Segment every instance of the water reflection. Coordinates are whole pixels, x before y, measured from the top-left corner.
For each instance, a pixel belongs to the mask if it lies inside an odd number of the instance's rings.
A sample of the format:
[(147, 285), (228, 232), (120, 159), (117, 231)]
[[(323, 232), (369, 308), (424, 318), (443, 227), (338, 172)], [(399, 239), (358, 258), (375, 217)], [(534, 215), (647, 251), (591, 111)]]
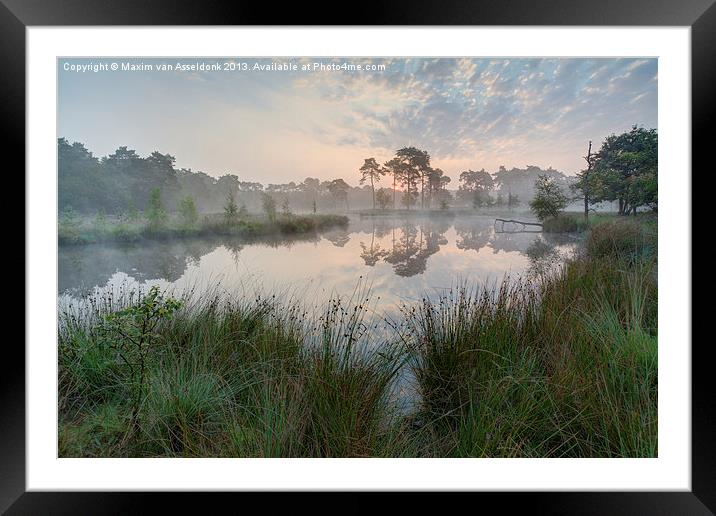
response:
[(455, 220), (455, 227), (457, 234), (456, 248), (464, 250), (471, 250), (478, 251), (489, 244), (496, 236), (494, 229), (484, 225), (474, 224), (469, 220), (461, 219)]
[(528, 270), (532, 276), (538, 276), (548, 274), (556, 269), (562, 263), (572, 249), (572, 248), (559, 245), (559, 240), (552, 238), (539, 237), (534, 240), (525, 251), (530, 260), (530, 266)]
[(381, 297), (381, 308), (419, 299), (428, 291), (447, 288), (463, 281), (478, 283), (499, 280), (506, 274), (539, 273), (544, 271), (547, 263), (557, 263), (572, 250), (572, 242), (529, 233), (496, 233), (491, 217), (474, 216), (454, 219), (439, 218), (431, 219), (355, 218), (347, 228), (338, 228), (320, 235), (255, 240), (200, 238), (133, 244), (94, 245), (59, 248), (59, 293), (64, 297), (74, 297), (97, 288), (112, 287), (121, 281), (141, 285), (157, 283), (179, 287), (196, 286), (197, 280), (208, 284), (220, 281), (225, 288), (235, 287), (250, 280), (271, 288), (292, 289), (317, 304), (334, 294), (346, 295), (351, 293), (360, 278), (370, 283), (373, 294)]

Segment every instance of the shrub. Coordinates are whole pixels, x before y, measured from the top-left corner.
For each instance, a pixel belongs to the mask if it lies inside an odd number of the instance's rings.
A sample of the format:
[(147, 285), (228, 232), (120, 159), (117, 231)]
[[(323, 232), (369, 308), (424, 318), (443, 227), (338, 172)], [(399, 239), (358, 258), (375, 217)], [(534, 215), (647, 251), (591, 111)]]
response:
[(163, 206), (161, 199), (161, 192), (158, 186), (151, 191), (146, 210), (146, 216), (149, 222), (149, 226), (151, 230), (157, 230), (165, 225), (167, 218), (167, 214)]
[(262, 193), (262, 206), (265, 213), (267, 217), (271, 222), (275, 221), (276, 217), (276, 203), (272, 196), (266, 193)]
[(235, 196), (233, 190), (230, 190), (226, 196), (224, 207), (224, 214), (227, 225), (233, 223), (236, 219), (238, 215), (238, 207), (235, 200)]
[(556, 233), (579, 232), (585, 231), (589, 226), (588, 221), (581, 216), (560, 214), (556, 216), (547, 218), (543, 222), (543, 231), (550, 233)]
[(285, 218), (277, 221), (278, 226), (281, 233), (288, 234), (304, 233), (316, 229), (316, 225), (314, 221), (310, 219), (302, 217), (300, 218), (296, 217), (294, 218)]
[(81, 240), (80, 235), (80, 230), (81, 222), (73, 208), (68, 205), (60, 215), (58, 237), (60, 241), (73, 242), (77, 242)]
[(567, 206), (567, 199), (554, 179), (546, 175), (539, 175), (535, 183), (535, 195), (533, 199), (530, 203), (530, 209), (536, 215), (539, 220), (543, 221), (551, 217), (556, 217)]
[(184, 226), (191, 227), (195, 225), (198, 219), (198, 215), (193, 198), (191, 196), (187, 196), (180, 201), (178, 209), (181, 216), (183, 220)]
[(170, 319), (175, 311), (180, 308), (181, 302), (172, 298), (165, 299), (157, 286), (153, 286), (147, 294), (135, 305), (130, 306), (105, 316), (102, 329), (108, 346), (114, 350), (127, 368), (133, 393), (132, 402), (132, 427), (139, 427), (139, 409), (145, 390), (148, 361), (152, 352), (161, 339), (158, 329), (159, 324), (164, 320)]
[(141, 229), (139, 226), (130, 224), (124, 222), (120, 222), (115, 226), (111, 229), (110, 233), (113, 238), (118, 241), (127, 242), (131, 242), (136, 241), (140, 238), (141, 234)]
[(107, 219), (106, 214), (104, 209), (100, 209), (98, 212), (94, 221), (94, 226), (97, 231), (102, 232), (106, 230), (107, 223)]
[(346, 227), (349, 223), (349, 218), (344, 215), (336, 215), (328, 214), (326, 215), (318, 215), (313, 217), (315, 224), (317, 229), (322, 229), (331, 227), (336, 226)]

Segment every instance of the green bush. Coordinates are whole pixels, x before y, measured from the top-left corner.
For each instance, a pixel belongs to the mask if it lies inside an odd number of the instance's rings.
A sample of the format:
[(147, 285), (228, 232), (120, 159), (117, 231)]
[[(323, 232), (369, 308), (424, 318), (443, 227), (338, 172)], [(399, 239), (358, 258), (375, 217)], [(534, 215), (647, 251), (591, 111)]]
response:
[(178, 210), (182, 218), (184, 226), (189, 227), (193, 227), (196, 223), (198, 219), (198, 215), (193, 198), (190, 196), (188, 196), (179, 201)]
[(549, 218), (557, 217), (562, 210), (566, 207), (568, 200), (555, 180), (545, 174), (541, 174), (535, 182), (535, 195), (533, 199), (530, 203), (530, 209), (539, 220), (543, 221)]
[(81, 222), (77, 214), (70, 205), (59, 215), (58, 238), (60, 242), (73, 243), (77, 243), (81, 241)]
[(155, 231), (160, 230), (166, 224), (168, 217), (161, 200), (161, 191), (159, 187), (155, 187), (150, 193), (150, 195), (145, 212), (146, 217), (149, 223), (150, 230)]
[(149, 363), (156, 353), (156, 347), (162, 342), (162, 335), (158, 332), (162, 322), (171, 318), (176, 310), (181, 307), (181, 302), (172, 298), (165, 298), (157, 286), (153, 286), (145, 296), (141, 297), (136, 304), (106, 315), (100, 329), (103, 336), (102, 345), (114, 351), (117, 357), (126, 366), (128, 378), (132, 391), (132, 424), (137, 428), (140, 406), (145, 393)]
[(580, 232), (587, 230), (589, 227), (589, 222), (583, 216), (575, 215), (560, 214), (555, 217), (549, 217), (543, 221), (543, 230), (548, 233), (557, 233)]
[(110, 234), (112, 239), (121, 242), (133, 242), (138, 240), (141, 236), (141, 227), (135, 224), (130, 224), (121, 222), (112, 228)]

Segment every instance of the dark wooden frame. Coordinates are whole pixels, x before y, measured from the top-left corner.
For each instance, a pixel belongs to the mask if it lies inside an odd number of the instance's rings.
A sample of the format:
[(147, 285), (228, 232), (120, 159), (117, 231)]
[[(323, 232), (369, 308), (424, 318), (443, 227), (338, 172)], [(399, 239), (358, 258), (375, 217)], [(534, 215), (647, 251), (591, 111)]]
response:
[[(444, 0), (402, 0), (377, 4), (356, 1), (340, 18), (328, 19), (337, 12), (324, 5), (252, 3), (244, 2), (206, 2), (175, 0), (0, 0), (0, 127), (4, 127), (3, 147), (21, 158), (12, 171), (6, 168), (8, 175), (24, 168), (25, 126), (25, 30), (27, 26), (57, 25), (291, 25), (295, 24), (366, 25), (437, 25), (690, 26), (692, 31), (692, 136), (693, 170), (714, 174), (706, 131), (716, 118), (716, 4), (711, 0), (557, 0), (538, 2), (531, 0), (474, 1)], [(498, 502), (501, 511), (519, 506), (551, 514), (713, 514), (716, 509), (716, 407), (709, 354), (711, 340), (694, 340), (692, 352), (692, 492), (550, 493), (481, 493), (469, 503)], [(8, 514), (85, 514), (149, 512), (149, 502), (160, 499), (165, 512), (178, 503), (185, 509), (191, 506), (187, 494), (115, 493), (51, 493), (25, 492), (25, 353), (15, 339), (5, 339), (0, 380), (0, 511), (8, 510)], [(353, 494), (345, 494), (351, 501), (336, 507), (331, 495), (309, 509), (349, 512), (364, 504), (372, 503)], [(214, 503), (225, 503), (234, 494), (201, 495), (198, 502), (204, 513)], [(403, 511), (424, 505), (422, 493), (401, 502)], [(690, 341), (668, 344), (688, 347)], [(274, 501), (286, 500), (286, 495), (279, 495)], [(244, 499), (256, 496), (242, 493)]]

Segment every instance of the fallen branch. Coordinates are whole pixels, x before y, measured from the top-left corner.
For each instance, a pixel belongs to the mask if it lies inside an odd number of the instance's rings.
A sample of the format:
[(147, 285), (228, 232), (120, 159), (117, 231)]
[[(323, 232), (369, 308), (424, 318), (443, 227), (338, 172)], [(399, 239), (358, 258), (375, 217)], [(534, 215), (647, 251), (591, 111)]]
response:
[[(501, 223), (500, 227), (499, 232), (504, 232), (504, 224), (507, 223), (517, 224), (522, 226), (522, 231), (526, 230), (526, 226), (537, 226), (543, 229), (543, 225), (541, 223), (518, 221), (519, 220), (495, 218), (493, 225), (497, 231), (497, 222)], [(512, 232), (518, 232), (516, 231), (509, 231)]]

